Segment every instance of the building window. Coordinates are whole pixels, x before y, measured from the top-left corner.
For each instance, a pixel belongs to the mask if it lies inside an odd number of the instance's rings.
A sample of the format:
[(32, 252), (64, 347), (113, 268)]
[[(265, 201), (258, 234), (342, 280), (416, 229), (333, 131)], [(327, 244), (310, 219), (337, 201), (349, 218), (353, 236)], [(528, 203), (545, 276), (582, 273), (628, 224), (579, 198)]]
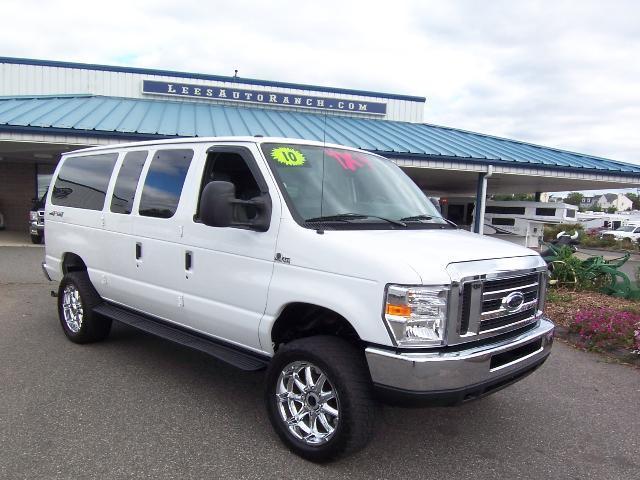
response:
[(485, 213), (501, 214), (518, 215), (525, 215), (525, 207), (519, 207), (497, 206), (486, 206)]
[(556, 208), (536, 208), (535, 214), (539, 216), (555, 216), (556, 212)]
[(117, 153), (84, 156), (80, 157), (66, 157), (56, 179), (53, 190), (51, 200), (55, 205), (95, 210), (101, 210), (104, 206), (107, 188), (117, 157)]
[(186, 175), (194, 153), (193, 150), (183, 149), (172, 149), (170, 150), (161, 150), (156, 153), (152, 161), (146, 176), (139, 207), (139, 215), (161, 218), (171, 218), (176, 212)]
[(134, 199), (138, 182), (148, 154), (146, 151), (136, 151), (132, 152), (128, 152), (119, 171), (112, 196), (110, 209), (112, 213), (131, 214)]

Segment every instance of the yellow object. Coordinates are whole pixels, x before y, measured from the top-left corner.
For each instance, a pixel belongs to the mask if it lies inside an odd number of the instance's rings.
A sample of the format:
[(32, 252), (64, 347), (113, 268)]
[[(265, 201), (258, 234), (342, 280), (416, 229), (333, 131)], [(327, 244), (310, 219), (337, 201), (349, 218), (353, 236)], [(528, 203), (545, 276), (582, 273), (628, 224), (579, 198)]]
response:
[(303, 154), (299, 151), (295, 149), (288, 147), (276, 147), (271, 152), (271, 157), (280, 163), (289, 166), (299, 166), (304, 165), (306, 160)]
[(410, 317), (411, 313), (411, 308), (406, 305), (393, 305), (386, 303), (386, 314), (396, 316)]

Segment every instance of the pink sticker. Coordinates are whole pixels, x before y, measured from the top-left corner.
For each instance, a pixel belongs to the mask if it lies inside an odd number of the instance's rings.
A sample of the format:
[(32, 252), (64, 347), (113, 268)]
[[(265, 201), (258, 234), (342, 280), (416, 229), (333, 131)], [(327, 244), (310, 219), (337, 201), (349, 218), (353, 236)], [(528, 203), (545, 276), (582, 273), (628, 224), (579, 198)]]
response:
[(335, 159), (344, 170), (356, 171), (360, 168), (367, 166), (371, 168), (369, 160), (362, 155), (355, 152), (343, 151), (337, 151), (329, 149), (325, 149), (325, 154)]

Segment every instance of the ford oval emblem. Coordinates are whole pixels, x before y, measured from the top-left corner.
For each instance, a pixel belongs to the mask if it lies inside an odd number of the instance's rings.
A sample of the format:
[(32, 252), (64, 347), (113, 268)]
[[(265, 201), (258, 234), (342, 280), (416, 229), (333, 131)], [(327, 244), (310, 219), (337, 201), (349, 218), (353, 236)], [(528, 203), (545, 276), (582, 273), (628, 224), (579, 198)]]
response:
[(524, 295), (519, 291), (515, 291), (504, 297), (502, 301), (502, 305), (507, 311), (512, 312), (518, 311), (524, 303)]

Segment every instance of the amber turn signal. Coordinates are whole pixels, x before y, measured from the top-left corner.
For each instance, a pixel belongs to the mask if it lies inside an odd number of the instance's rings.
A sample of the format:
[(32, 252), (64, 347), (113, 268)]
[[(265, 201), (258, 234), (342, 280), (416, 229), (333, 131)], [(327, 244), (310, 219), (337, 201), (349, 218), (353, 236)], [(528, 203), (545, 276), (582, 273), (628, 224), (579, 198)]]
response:
[(406, 305), (395, 305), (386, 303), (386, 314), (394, 316), (398, 316), (409, 317), (411, 314), (411, 308)]

